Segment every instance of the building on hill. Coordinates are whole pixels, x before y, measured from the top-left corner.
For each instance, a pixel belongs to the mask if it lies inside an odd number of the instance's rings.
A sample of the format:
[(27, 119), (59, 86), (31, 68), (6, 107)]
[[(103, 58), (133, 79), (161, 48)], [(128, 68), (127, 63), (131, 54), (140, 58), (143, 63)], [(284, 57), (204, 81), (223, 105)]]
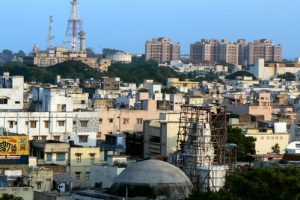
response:
[(150, 41), (146, 41), (145, 47), (146, 61), (151, 60), (156, 61), (160, 63), (164, 63), (169, 62), (172, 60), (179, 60), (180, 58), (180, 44), (178, 43), (172, 43), (170, 39), (165, 37), (162, 37), (158, 38), (154, 38), (151, 40)]
[(56, 48), (45, 51), (35, 50), (37, 51), (32, 52), (31, 56), (24, 57), (23, 62), (28, 65), (42, 67), (48, 67), (53, 66), (60, 63), (71, 60), (81, 61), (83, 63), (97, 70), (102, 71), (107, 71), (111, 63), (109, 59), (95, 58), (88, 58), (86, 52), (77, 52), (69, 51), (68, 49), (60, 47), (56, 47)]

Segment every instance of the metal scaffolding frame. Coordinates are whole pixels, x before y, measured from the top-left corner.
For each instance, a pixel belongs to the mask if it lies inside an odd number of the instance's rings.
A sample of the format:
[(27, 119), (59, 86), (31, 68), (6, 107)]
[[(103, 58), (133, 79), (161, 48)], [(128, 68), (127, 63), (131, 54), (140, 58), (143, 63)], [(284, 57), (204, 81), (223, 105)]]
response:
[[(177, 167), (181, 168), (187, 175), (189, 177), (195, 188), (201, 188), (205, 183), (201, 182), (199, 176), (199, 167), (203, 167), (207, 166), (209, 170), (211, 166), (219, 166), (224, 165), (230, 168), (234, 167), (236, 158), (234, 157), (235, 153), (230, 149), (228, 149), (226, 144), (227, 138), (226, 108), (222, 106), (203, 106), (185, 105), (181, 107), (180, 118), (180, 123), (177, 138), (177, 151), (175, 160)], [(204, 180), (209, 180), (210, 177), (208, 177)], [(206, 175), (210, 176), (210, 172)], [(232, 172), (232, 169), (228, 170)]]

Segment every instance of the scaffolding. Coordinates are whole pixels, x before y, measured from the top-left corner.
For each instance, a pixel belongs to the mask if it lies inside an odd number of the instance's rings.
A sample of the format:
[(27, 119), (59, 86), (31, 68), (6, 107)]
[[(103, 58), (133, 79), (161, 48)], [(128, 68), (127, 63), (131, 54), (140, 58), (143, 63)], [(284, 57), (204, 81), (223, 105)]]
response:
[[(208, 183), (204, 183), (209, 181), (211, 175), (210, 170), (206, 175), (207, 177), (200, 179), (200, 169), (213, 169), (214, 166), (225, 166), (230, 169), (225, 171), (232, 171), (232, 167), (234, 167), (236, 158), (235, 157), (234, 148), (228, 148), (226, 144), (227, 139), (226, 120), (226, 108), (222, 106), (203, 106), (185, 105), (181, 107), (179, 129), (177, 137), (177, 151), (175, 160), (177, 167), (181, 168), (187, 175), (189, 177), (195, 188), (201, 188)], [(229, 146), (234, 147), (234, 145)]]

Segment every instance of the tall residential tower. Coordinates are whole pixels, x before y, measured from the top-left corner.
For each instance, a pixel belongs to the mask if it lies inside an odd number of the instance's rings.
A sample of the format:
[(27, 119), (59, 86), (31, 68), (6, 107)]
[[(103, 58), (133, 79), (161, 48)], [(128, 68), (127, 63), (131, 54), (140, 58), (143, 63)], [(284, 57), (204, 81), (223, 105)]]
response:
[(150, 41), (146, 41), (145, 48), (146, 60), (152, 60), (162, 63), (168, 62), (172, 60), (179, 60), (180, 58), (180, 44), (178, 43), (172, 43), (170, 39), (165, 37), (161, 37), (159, 38), (155, 38)]

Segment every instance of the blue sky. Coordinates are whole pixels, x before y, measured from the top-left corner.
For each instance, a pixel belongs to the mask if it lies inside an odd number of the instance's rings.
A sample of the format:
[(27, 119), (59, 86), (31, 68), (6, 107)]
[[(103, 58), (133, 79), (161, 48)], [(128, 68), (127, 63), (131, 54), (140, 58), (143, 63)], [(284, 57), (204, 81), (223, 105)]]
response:
[[(87, 33), (87, 46), (92, 48), (99, 53), (104, 47), (115, 48), (135, 53), (144, 53), (144, 41), (154, 37), (167, 36), (176, 42), (180, 42), (182, 47), (182, 53), (189, 53), (189, 44), (204, 38), (224, 38), (234, 41), (240, 38), (244, 38), (250, 41), (255, 39), (264, 38), (272, 39), (274, 43), (279, 43), (283, 45), (283, 53), (285, 58), (292, 58), (300, 56), (300, 14), (299, 10), (300, 0), (183, 0), (80, 0), (79, 13), (84, 22), (84, 29)], [(0, 17), (1, 21), (0, 38), (0, 49), (8, 48), (15, 51), (22, 49), (28, 52), (36, 42), (42, 49), (46, 48), (46, 42), (48, 31), (48, 18), (51, 14), (54, 19), (53, 32), (55, 36), (54, 43), (60, 46), (63, 42), (71, 9), (70, 0), (0, 0)]]

